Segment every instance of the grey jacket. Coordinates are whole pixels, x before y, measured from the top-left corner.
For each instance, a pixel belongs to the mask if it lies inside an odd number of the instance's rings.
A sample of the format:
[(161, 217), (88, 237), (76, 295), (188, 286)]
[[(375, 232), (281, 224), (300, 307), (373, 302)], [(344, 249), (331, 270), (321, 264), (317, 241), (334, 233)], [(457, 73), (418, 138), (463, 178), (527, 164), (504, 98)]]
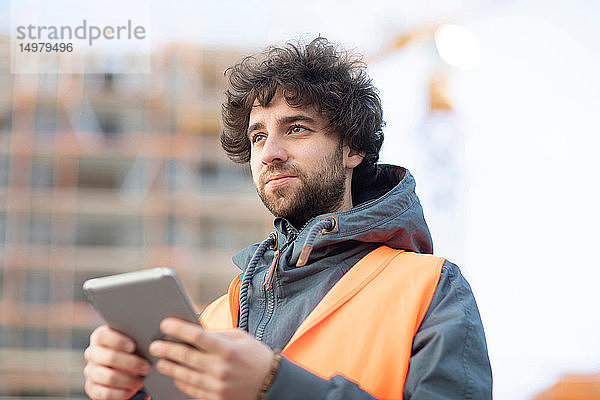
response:
[[(338, 214), (338, 232), (317, 236), (307, 264), (301, 268), (295, 266), (311, 227), (330, 214), (314, 217), (299, 231), (282, 218), (275, 219), (275, 231), (280, 258), (271, 285), (263, 286), (266, 276), (275, 254), (275, 249), (267, 249), (255, 265), (248, 289), (248, 331), (274, 349), (282, 349), (302, 322), (331, 288), (358, 260), (382, 244), (395, 248), (421, 253), (432, 253), (432, 242), (415, 189), (415, 180), (405, 168), (380, 164), (376, 180), (367, 188), (354, 188), (353, 201), (356, 207)], [(446, 261), (442, 268), (440, 280), (429, 308), (415, 337), (404, 392), (404, 399), (491, 399), (492, 376), (483, 328), (475, 300), (469, 286), (456, 265)], [(327, 400), (374, 399), (354, 383), (339, 375), (327, 380), (314, 375), (284, 358), (272, 385), (265, 395), (264, 400), (320, 399)], [(241, 251), (232, 259), (244, 271), (260, 245), (255, 244)], [(394, 304), (381, 304), (392, 308)]]

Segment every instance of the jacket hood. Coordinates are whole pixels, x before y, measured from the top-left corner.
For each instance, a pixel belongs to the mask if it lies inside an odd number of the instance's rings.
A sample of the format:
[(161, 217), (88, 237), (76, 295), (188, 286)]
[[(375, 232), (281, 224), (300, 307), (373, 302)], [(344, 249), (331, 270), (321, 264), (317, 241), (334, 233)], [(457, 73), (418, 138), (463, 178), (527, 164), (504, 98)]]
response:
[[(431, 236), (423, 215), (423, 211), (415, 191), (415, 180), (407, 169), (397, 166), (382, 164), (378, 166), (376, 177), (371, 185), (354, 191), (353, 201), (356, 205), (351, 209), (344, 212), (324, 214), (312, 218), (299, 231), (283, 218), (276, 218), (274, 222), (279, 249), (283, 243), (290, 243), (289, 263), (296, 263), (311, 227), (323, 219), (330, 216), (337, 217), (337, 229), (332, 232), (318, 235), (313, 245), (313, 251), (310, 258), (322, 256), (333, 245), (350, 241), (375, 244), (384, 244), (392, 248), (421, 253), (432, 253), (433, 247)], [(245, 269), (259, 244), (254, 244), (234, 255), (233, 260), (241, 269)]]

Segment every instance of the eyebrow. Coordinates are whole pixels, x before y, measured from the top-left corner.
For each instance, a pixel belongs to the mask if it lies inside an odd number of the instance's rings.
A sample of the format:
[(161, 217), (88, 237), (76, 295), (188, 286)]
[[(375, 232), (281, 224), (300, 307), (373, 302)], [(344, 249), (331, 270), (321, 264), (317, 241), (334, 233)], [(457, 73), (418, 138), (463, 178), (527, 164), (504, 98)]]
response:
[[(295, 122), (305, 122), (315, 124), (318, 122), (313, 118), (303, 114), (296, 114), (298, 115), (287, 116), (280, 119), (277, 122), (278, 125), (286, 125), (291, 124)], [(262, 129), (266, 128), (263, 122), (257, 122), (251, 125), (250, 125), (247, 131), (248, 136), (252, 132), (256, 130)]]

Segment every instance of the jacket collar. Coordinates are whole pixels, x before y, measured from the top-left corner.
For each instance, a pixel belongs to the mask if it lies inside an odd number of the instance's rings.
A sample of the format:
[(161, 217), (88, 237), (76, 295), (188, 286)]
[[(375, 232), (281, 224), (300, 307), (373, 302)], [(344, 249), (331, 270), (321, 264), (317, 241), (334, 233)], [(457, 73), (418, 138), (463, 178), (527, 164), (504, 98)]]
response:
[[(433, 253), (432, 241), (419, 200), (415, 192), (415, 180), (407, 169), (397, 166), (382, 164), (377, 167), (377, 175), (370, 186), (355, 191), (356, 206), (344, 212), (319, 215), (309, 220), (303, 228), (297, 230), (284, 218), (275, 218), (274, 224), (280, 248), (284, 243), (291, 241), (292, 254), (288, 263), (292, 264), (296, 262), (301, 251), (308, 232), (312, 226), (327, 216), (338, 216), (338, 231), (318, 236), (313, 246), (314, 250), (310, 257), (317, 257), (321, 254), (318, 250), (343, 242), (353, 241), (384, 244), (395, 249), (401, 249), (418, 253)], [(234, 256), (233, 261), (243, 270), (258, 245), (254, 244)]]

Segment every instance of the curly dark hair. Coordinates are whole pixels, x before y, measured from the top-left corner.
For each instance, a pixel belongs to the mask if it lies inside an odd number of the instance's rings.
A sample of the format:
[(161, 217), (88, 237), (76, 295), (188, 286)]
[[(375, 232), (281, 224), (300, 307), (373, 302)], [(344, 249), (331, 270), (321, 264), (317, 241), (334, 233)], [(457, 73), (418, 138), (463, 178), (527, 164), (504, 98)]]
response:
[(366, 74), (366, 66), (361, 57), (344, 50), (322, 37), (318, 37), (307, 44), (289, 42), (283, 47), (270, 47), (256, 55), (247, 57), (224, 72), (230, 84), (225, 92), (225, 101), (222, 105), (223, 130), (220, 138), (222, 147), (232, 160), (239, 163), (249, 162), (251, 146), (247, 133), (251, 109), (256, 100), (263, 106), (268, 105), (279, 89), (289, 105), (293, 107), (314, 106), (329, 122), (328, 130), (340, 136), (344, 143), (354, 150), (367, 153), (360, 165), (354, 169), (353, 182), (367, 184), (375, 177), (378, 158), (383, 141), (383, 113), (378, 90), (373, 86), (371, 78)]

